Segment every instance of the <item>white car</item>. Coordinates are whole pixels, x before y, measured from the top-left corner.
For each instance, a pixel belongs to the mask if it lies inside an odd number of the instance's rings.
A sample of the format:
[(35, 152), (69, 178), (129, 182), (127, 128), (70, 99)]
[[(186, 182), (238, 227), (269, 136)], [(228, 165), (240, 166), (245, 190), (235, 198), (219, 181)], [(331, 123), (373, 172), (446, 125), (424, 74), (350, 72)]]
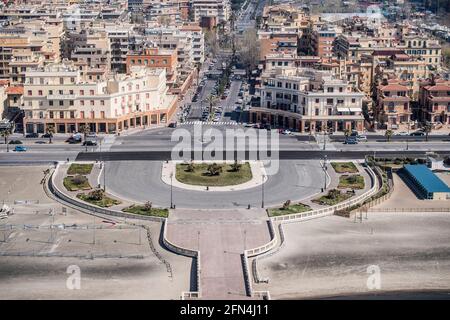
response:
[(286, 129), (281, 132), (283, 135), (287, 135), (291, 134), (291, 131)]
[(409, 135), (408, 132), (404, 131), (399, 131), (401, 132), (396, 132), (395, 135), (400, 136), (408, 136)]
[(367, 141), (367, 136), (363, 135), (359, 135), (355, 138), (359, 141)]

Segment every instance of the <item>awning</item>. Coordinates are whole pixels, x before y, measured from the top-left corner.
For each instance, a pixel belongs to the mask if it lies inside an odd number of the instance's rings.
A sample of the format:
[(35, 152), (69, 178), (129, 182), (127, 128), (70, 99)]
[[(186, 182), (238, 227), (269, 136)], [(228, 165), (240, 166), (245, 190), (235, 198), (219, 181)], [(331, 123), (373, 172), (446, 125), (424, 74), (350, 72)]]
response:
[(350, 112), (362, 112), (362, 109), (359, 107), (350, 107), (348, 108)]
[(349, 112), (349, 108), (345, 107), (337, 107), (337, 111), (340, 112)]

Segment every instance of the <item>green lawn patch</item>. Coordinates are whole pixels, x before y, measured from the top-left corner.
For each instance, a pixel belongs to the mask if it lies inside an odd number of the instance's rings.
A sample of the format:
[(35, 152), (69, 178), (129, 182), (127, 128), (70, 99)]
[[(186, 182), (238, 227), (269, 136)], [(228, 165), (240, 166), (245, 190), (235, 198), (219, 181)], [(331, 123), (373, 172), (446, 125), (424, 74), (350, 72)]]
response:
[(321, 205), (324, 205), (331, 206), (344, 201), (350, 198), (354, 194), (348, 193), (343, 193), (339, 190), (335, 189), (333, 189), (328, 192), (328, 194), (312, 200), (312, 202), (317, 203)]
[(339, 183), (338, 188), (343, 189), (343, 188), (358, 189), (363, 189), (365, 185), (364, 178), (363, 176), (359, 175), (343, 175), (339, 177)]
[(128, 207), (121, 210), (128, 213), (138, 214), (140, 215), (151, 216), (167, 218), (169, 214), (169, 210), (166, 208), (148, 208), (147, 209), (145, 205), (132, 205)]
[(88, 194), (81, 193), (77, 194), (77, 198), (97, 206), (102, 207), (110, 207), (122, 203), (118, 200), (110, 198), (103, 194), (101, 197), (93, 197), (92, 195), (93, 193), (98, 192), (98, 190), (94, 190)]
[(86, 176), (81, 175), (78, 175), (74, 176), (68, 176), (63, 179), (63, 184), (65, 188), (69, 191), (88, 190), (92, 189), (91, 188), (91, 187)]
[(192, 164), (176, 164), (176, 179), (183, 183), (192, 185), (209, 186), (229, 186), (241, 184), (251, 180), (252, 176), (250, 164), (247, 162), (241, 165), (238, 171), (233, 170), (233, 164), (222, 164), (224, 163), (217, 164), (218, 170), (214, 175), (207, 171), (210, 164), (206, 163)]
[(286, 207), (268, 209), (269, 216), (278, 216), (290, 214), (300, 213), (309, 211), (313, 210), (309, 207), (310, 206), (300, 203), (296, 204), (293, 204)]
[(350, 162), (331, 162), (331, 164), (334, 169), (337, 173), (358, 173), (358, 170), (354, 163)]
[(85, 175), (90, 174), (92, 170), (93, 166), (93, 164), (79, 164), (73, 163), (75, 164), (71, 164), (67, 171), (67, 174), (72, 175), (78, 174)]

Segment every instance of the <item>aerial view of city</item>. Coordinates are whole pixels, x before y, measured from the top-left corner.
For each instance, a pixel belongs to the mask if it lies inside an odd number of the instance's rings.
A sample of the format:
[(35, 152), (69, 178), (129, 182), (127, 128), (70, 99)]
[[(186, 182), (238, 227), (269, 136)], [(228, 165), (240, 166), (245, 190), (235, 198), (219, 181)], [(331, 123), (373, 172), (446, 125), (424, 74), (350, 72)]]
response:
[[(184, 317), (229, 315), (268, 316), (271, 303), (284, 300), (450, 300), (450, 0), (4, 0), (0, 2), (0, 300), (172, 300), (178, 303), (175, 313)], [(236, 301), (221, 307), (205, 307), (210, 301)]]

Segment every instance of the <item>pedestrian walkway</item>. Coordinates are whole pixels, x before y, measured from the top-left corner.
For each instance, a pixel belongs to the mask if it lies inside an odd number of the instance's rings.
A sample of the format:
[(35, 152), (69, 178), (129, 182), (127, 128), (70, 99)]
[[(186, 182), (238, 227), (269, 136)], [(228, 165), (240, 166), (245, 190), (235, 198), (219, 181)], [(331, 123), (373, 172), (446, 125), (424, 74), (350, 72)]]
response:
[(216, 122), (210, 121), (206, 122), (198, 121), (189, 121), (179, 124), (182, 125), (236, 125), (240, 125), (239, 123), (232, 121), (220, 121)]

